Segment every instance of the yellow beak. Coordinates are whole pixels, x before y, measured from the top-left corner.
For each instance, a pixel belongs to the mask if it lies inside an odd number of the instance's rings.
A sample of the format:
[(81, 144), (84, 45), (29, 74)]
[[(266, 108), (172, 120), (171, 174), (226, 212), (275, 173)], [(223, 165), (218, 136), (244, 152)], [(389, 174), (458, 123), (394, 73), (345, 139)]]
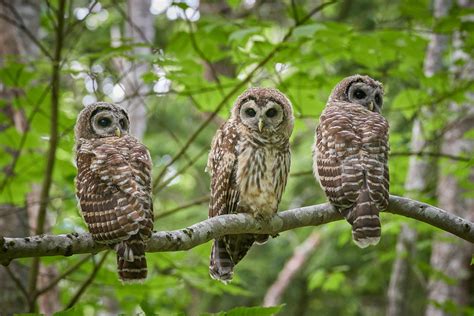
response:
[(121, 133), (122, 134), (119, 128), (117, 127), (115, 131), (115, 135), (118, 137), (121, 137)]
[(261, 117), (258, 122), (258, 128), (260, 132), (262, 132), (264, 125), (263, 119)]
[(372, 111), (373, 111), (374, 107), (374, 103), (372, 102), (370, 102), (369, 105), (369, 110)]

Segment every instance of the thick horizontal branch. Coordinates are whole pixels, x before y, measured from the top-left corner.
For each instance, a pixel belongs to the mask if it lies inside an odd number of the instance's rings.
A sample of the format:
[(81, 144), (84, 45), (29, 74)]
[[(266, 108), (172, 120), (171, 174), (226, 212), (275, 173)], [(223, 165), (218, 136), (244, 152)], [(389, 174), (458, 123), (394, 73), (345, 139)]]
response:
[[(280, 212), (267, 222), (257, 220), (246, 214), (224, 215), (208, 219), (183, 229), (172, 231), (165, 231), (155, 232), (148, 244), (147, 252), (178, 251), (187, 250), (216, 238), (229, 234), (256, 233), (275, 234), (300, 227), (321, 225), (342, 219), (341, 215), (328, 203), (324, 203)], [(0, 262), (7, 265), (12, 259), (26, 257), (59, 256), (70, 256), (74, 254), (89, 253), (95, 253), (107, 249), (107, 246), (95, 243), (90, 234), (82, 234), (73, 233), (62, 235), (44, 235), (22, 238), (14, 238), (0, 237)], [(474, 243), (474, 223), (435, 207), (418, 201), (396, 196), (390, 196), (390, 201), (387, 212), (413, 218), (444, 230), (470, 242)]]

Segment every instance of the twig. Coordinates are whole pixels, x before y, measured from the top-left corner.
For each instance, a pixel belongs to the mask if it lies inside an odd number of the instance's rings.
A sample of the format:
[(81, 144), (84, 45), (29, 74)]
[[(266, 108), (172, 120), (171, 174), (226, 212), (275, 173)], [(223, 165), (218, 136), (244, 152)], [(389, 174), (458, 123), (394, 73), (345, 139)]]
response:
[[(56, 157), (56, 150), (58, 142), (58, 116), (60, 84), (60, 66), (63, 41), (63, 35), (65, 15), (65, 0), (60, 0), (57, 16), (58, 26), (56, 30), (56, 42), (53, 60), (51, 84), (51, 108), (50, 137), (46, 168), (40, 196), (40, 202), (37, 221), (36, 224), (36, 234), (43, 234), (44, 232), (46, 216), (46, 212), (49, 198), (50, 189), (52, 182), (54, 168)], [(29, 293), (36, 293), (37, 279), (40, 263), (38, 259), (33, 259), (30, 275)], [(33, 311), (32, 305), (29, 310)]]
[(213, 76), (218, 87), (218, 89), (222, 96), (224, 96), (224, 93), (221, 82), (218, 76), (218, 74), (214, 67), (214, 66), (204, 53), (199, 47), (196, 41), (195, 34), (193, 30), (192, 24), (190, 20), (185, 16), (189, 29), (189, 34), (191, 42), (191, 44), (193, 48), (201, 59), (206, 63), (211, 71), (212, 75)]
[(28, 117), (26, 126), (28, 126), (26, 130), (22, 135), (19, 146), (17, 150), (13, 160), (11, 164), (10, 174), (5, 177), (0, 185), (0, 194), (4, 190), (10, 178), (13, 177), (15, 168), (27, 139), (30, 129), (31, 123), (39, 109), (41, 104), (49, 91), (49, 87), (47, 87), (42, 93), (40, 97), (32, 111)]
[(70, 301), (67, 306), (66, 309), (70, 308), (74, 305), (75, 305), (87, 288), (92, 282), (105, 261), (105, 260), (110, 252), (111, 251), (107, 251), (102, 257), (98, 264), (94, 266), (94, 268), (92, 272), (79, 289)]
[(281, 270), (276, 281), (270, 286), (265, 295), (263, 303), (263, 306), (275, 306), (280, 304), (281, 298), (295, 276), (303, 267), (320, 242), (320, 234), (314, 231), (306, 240), (297, 247), (296, 247), (292, 256), (285, 264)]
[(221, 109), (231, 98), (237, 92), (247, 83), (248, 83), (255, 73), (270, 61), (278, 51), (282, 48), (284, 44), (291, 36), (295, 28), (303, 24), (312, 16), (327, 6), (337, 2), (337, 0), (334, 0), (323, 3), (312, 10), (302, 19), (298, 23), (291, 27), (285, 35), (280, 43), (276, 45), (270, 53), (258, 63), (256, 67), (222, 99), (209, 117), (201, 124), (175, 156), (166, 164), (153, 183), (153, 188), (155, 189), (166, 172), (168, 168), (180, 158), (187, 150), (191, 144), (204, 129), (214, 118)]
[(297, 6), (295, 0), (291, 0), (291, 5), (293, 16), (294, 19), (296, 24), (300, 23), (299, 22), (299, 19), (297, 10)]
[(166, 187), (167, 187), (170, 182), (171, 182), (177, 177), (183, 173), (189, 168), (195, 164), (209, 149), (207, 148), (203, 148), (199, 153), (184, 166), (174, 174), (167, 179), (161, 184), (155, 188), (154, 188), (153, 192), (155, 195), (157, 194)]
[(0, 18), (13, 25), (19, 29), (27, 35), (31, 40), (41, 51), (45, 56), (51, 60), (53, 60), (53, 58), (49, 51), (46, 48), (33, 34), (25, 25), (21, 16), (11, 4), (9, 4), (4, 0), (0, 0), (0, 4), (8, 8), (13, 14), (17, 20), (15, 20), (1, 13), (0, 14)]
[(94, 8), (97, 5), (99, 1), (97, 0), (96, 0), (89, 6), (89, 10), (85, 16), (80, 20), (75, 21), (71, 23), (66, 27), (64, 32), (65, 36), (69, 35), (74, 29), (75, 27), (83, 22), (91, 15)]
[(22, 294), (25, 300), (25, 302), (29, 304), (30, 299), (27, 291), (21, 281), (10, 268), (11, 267), (5, 266), (4, 267), (10, 277)]
[(209, 201), (209, 196), (206, 195), (206, 196), (196, 199), (188, 203), (179, 206), (167, 211), (158, 213), (159, 214), (155, 215), (155, 219), (166, 217), (173, 214), (177, 212), (188, 208), (194, 206), (206, 203)]
[[(325, 203), (276, 213), (269, 221), (256, 220), (249, 214), (240, 214), (224, 215), (211, 218), (180, 230), (155, 232), (148, 243), (147, 252), (181, 251), (187, 250), (216, 238), (227, 235), (247, 233), (258, 234), (269, 234), (274, 235), (281, 232), (301, 227), (321, 225), (344, 219), (329, 203)], [(50, 256), (68, 256), (81, 253), (95, 253), (108, 249), (106, 245), (95, 243), (90, 234), (69, 234), (65, 235), (44, 235), (22, 238), (14, 238), (0, 237), (0, 262), (6, 262), (16, 258)], [(418, 201), (392, 195), (386, 212), (406, 216), (423, 222), (451, 233), (474, 244), (474, 223), (436, 207)]]
[(119, 13), (130, 25), (139, 35), (144, 43), (145, 43), (150, 46), (152, 46), (152, 44), (148, 38), (146, 36), (140, 27), (135, 24), (129, 16), (122, 8), (118, 2), (117, 4), (117, 0), (113, 0), (115, 7)]
[(70, 274), (77, 270), (79, 268), (88, 260), (92, 257), (92, 254), (90, 254), (85, 256), (75, 264), (64, 271), (62, 274), (58, 276), (53, 280), (46, 286), (36, 292), (35, 296), (37, 297), (43, 294), (48, 291), (52, 288), (58, 283)]
[(452, 155), (444, 153), (432, 152), (423, 152), (425, 151), (417, 152), (411, 152), (407, 151), (405, 152), (399, 151), (401, 152), (390, 152), (390, 156), (421, 156), (419, 157), (426, 156), (432, 157), (447, 158), (453, 160), (461, 161), (465, 161), (467, 162), (472, 160), (472, 158), (460, 156)]

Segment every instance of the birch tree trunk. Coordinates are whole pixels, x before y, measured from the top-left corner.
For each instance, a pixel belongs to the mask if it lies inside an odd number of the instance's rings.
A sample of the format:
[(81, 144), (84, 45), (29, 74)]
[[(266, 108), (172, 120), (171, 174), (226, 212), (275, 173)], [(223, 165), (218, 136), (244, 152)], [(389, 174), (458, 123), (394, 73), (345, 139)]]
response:
[[(122, 60), (124, 66), (122, 72), (126, 74), (123, 80), (127, 102), (126, 106), (129, 113), (131, 134), (140, 139), (142, 139), (146, 129), (147, 118), (146, 120), (147, 110), (144, 96), (150, 92), (150, 87), (143, 82), (142, 78), (143, 74), (150, 70), (148, 62), (138, 62), (134, 61), (130, 62)], [(134, 57), (139, 57), (151, 54), (151, 49), (155, 36), (155, 31), (153, 23), (153, 16), (150, 11), (151, 0), (127, 0), (128, 16), (125, 28), (126, 36), (132, 44), (143, 44), (143, 46), (138, 46), (133, 48)]]
[[(474, 244), (451, 239), (445, 234), (439, 234), (432, 248), (431, 263), (432, 268), (446, 276), (451, 282), (447, 282), (445, 278), (432, 278), (429, 283), (428, 290), (429, 304), (426, 310), (426, 316), (443, 316), (462, 312), (459, 310), (453, 311), (451, 306), (461, 309), (469, 304), (469, 300), (474, 293), (469, 293), (469, 286), (468, 281), (472, 272), (470, 265), (471, 259), (474, 252)], [(469, 220), (474, 221), (474, 199), (466, 186), (466, 183), (472, 187), (474, 180), (474, 168), (459, 165), (452, 161), (445, 161), (441, 166), (440, 178), (438, 184), (438, 199), (440, 207), (446, 207), (454, 213)], [(474, 152), (474, 140), (464, 136), (474, 129), (474, 97), (472, 93), (465, 104), (451, 104), (451, 110), (455, 113), (459, 113), (460, 119), (450, 123), (443, 136), (442, 143), (442, 151), (447, 154), (472, 156)], [(457, 31), (453, 37), (453, 49), (452, 65), (458, 65), (460, 61), (463, 66), (452, 66), (453, 77), (463, 80), (474, 80), (474, 62), (468, 53), (463, 51), (463, 37), (467, 35)], [(474, 8), (474, 1), (457, 1), (460, 7)], [(455, 173), (455, 168), (462, 168), (462, 173)]]
[[(28, 283), (28, 267), (16, 261), (9, 265), (8, 269), (0, 267), (0, 301), (1, 313), (8, 315), (25, 311), (27, 304), (25, 294), (20, 290), (20, 286), (26, 287)], [(11, 58), (21, 58), (25, 60), (33, 56), (37, 56), (39, 50), (24, 33), (18, 27), (13, 25), (0, 17), (0, 67), (6, 63), (6, 59)], [(11, 205), (0, 205), (0, 234), (8, 236), (16, 236), (20, 237), (29, 234), (28, 213), (26, 207), (19, 207)], [(12, 10), (16, 10), (22, 19), (25, 26), (32, 34), (36, 35), (39, 28), (39, 2), (32, 0), (23, 0), (19, 1), (0, 1), (0, 14), (9, 17), (14, 17)], [(6, 101), (4, 110), (11, 122), (11, 126), (15, 128), (21, 133), (26, 132), (26, 119), (22, 110), (13, 108), (11, 103), (19, 91), (10, 87), (4, 87), (0, 81), (0, 100)]]
[[(392, 269), (388, 292), (388, 301), (387, 316), (401, 316), (407, 314), (409, 306), (408, 292), (411, 287), (411, 259), (415, 257), (417, 235), (415, 230), (404, 224), (397, 239), (396, 256)], [(435, 162), (431, 158), (423, 157), (411, 156), (405, 185), (406, 196), (415, 199), (423, 200), (423, 196), (430, 195), (434, 195), (434, 184), (436, 180), (436, 169)], [(448, 36), (433, 33), (430, 40), (426, 53), (424, 63), (424, 75), (429, 78), (442, 69), (442, 56), (448, 40)], [(414, 120), (412, 128), (411, 149), (412, 152), (421, 152), (426, 149), (427, 143), (423, 133), (422, 118), (431, 116), (428, 110), (422, 110), (419, 117)], [(439, 19), (447, 15), (451, 5), (450, 0), (434, 0), (433, 5), (433, 15), (435, 19)]]

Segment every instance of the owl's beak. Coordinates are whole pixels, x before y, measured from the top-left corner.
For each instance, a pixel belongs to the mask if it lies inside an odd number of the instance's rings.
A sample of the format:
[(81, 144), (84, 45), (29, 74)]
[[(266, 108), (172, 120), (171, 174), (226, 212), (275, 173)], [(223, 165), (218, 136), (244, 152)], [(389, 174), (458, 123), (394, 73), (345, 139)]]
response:
[(369, 105), (369, 110), (372, 111), (373, 111), (374, 107), (374, 103), (372, 102), (370, 102)]
[(121, 137), (121, 133), (122, 134), (120, 129), (117, 127), (115, 131), (115, 134), (117, 137)]
[(258, 122), (258, 128), (260, 132), (262, 132), (264, 125), (263, 118), (260, 118)]

